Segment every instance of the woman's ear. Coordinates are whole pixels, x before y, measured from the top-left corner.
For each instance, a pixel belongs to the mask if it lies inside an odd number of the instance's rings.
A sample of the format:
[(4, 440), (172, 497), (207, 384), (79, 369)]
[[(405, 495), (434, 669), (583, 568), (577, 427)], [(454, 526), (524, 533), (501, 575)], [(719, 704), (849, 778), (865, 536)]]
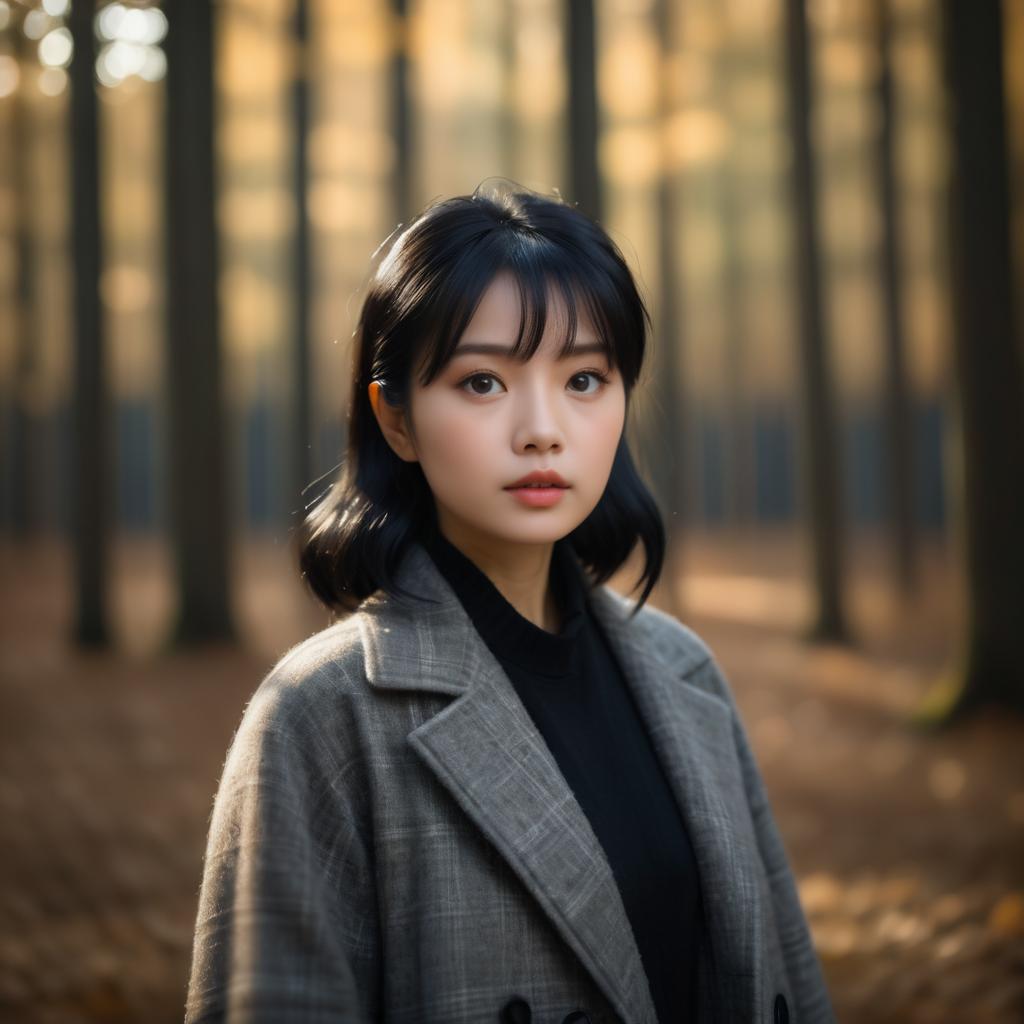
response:
[(384, 397), (380, 383), (372, 380), (368, 386), (369, 400), (381, 431), (390, 447), (403, 461), (412, 462), (419, 460), (405, 420), (404, 409), (390, 404)]

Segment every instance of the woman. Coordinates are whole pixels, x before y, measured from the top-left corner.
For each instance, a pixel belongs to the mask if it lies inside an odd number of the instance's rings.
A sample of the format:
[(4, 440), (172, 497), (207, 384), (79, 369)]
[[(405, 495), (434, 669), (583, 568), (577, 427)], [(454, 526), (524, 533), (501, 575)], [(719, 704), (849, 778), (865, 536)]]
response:
[[(395, 241), (372, 280), (358, 326), (347, 457), (342, 477), (308, 516), (300, 554), (303, 576), (320, 601), (344, 617), (290, 650), (259, 685), (233, 739), (214, 803), (201, 890), (185, 1021), (589, 1022), (828, 1022), (834, 1017), (790, 868), (730, 687), (701, 638), (674, 618), (644, 604), (661, 571), (665, 536), (658, 510), (634, 468), (624, 435), (629, 399), (642, 368), (649, 317), (620, 251), (598, 225), (559, 200), (520, 190), (478, 191), (429, 206)], [(604, 585), (640, 541), (645, 551), (644, 590), (636, 605)]]

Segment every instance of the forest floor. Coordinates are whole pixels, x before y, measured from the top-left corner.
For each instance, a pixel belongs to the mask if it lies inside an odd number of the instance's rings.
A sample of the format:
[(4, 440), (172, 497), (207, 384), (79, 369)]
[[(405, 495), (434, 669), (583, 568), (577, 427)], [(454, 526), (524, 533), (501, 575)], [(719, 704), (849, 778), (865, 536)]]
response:
[[(809, 646), (800, 637), (810, 615), (805, 554), (799, 537), (761, 533), (691, 535), (651, 602), (675, 613), (708, 641), (732, 684), (758, 758), (841, 1024), (1019, 1024), (1024, 1015), (1024, 720), (991, 710), (949, 731), (927, 735), (909, 727), (907, 718), (940, 673), (957, 659), (964, 615), (956, 557), (933, 542), (924, 550), (919, 595), (903, 603), (893, 596), (879, 543), (859, 540), (848, 555), (847, 607), (856, 642), (850, 646)], [(117, 653), (78, 654), (67, 641), (72, 612), (68, 550), (52, 542), (0, 547), (0, 808), (4, 821), (0, 872), (0, 1021), (24, 1023), (181, 1022), (208, 816), (224, 756), (247, 699), (281, 652), (327, 623), (300, 589), (284, 546), (270, 537), (235, 550), (235, 607), (241, 641), (194, 653), (162, 653), (161, 637), (173, 605), (167, 550), (148, 541), (123, 541), (116, 547), (109, 601)], [(633, 581), (624, 573), (611, 583), (625, 593)]]

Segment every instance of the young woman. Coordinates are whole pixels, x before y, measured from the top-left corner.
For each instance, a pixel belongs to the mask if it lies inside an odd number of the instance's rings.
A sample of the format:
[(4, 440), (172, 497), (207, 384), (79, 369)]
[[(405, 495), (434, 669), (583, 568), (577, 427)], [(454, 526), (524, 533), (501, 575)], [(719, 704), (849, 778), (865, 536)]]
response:
[[(605, 231), (562, 201), (518, 189), (479, 190), (432, 205), (395, 240), (372, 280), (358, 325), (347, 456), (342, 476), (307, 518), (301, 549), (301, 572), (317, 597), (342, 617), (289, 651), (256, 689), (230, 746), (210, 822), (186, 1011), (186, 1022), (572, 1022), (831, 1022), (834, 1016), (789, 864), (729, 685), (702, 639), (674, 618), (644, 604), (661, 570), (665, 532), (656, 506), (634, 468), (623, 429), (642, 366), (649, 318), (626, 263)], [(635, 604), (605, 585), (639, 542), (644, 548), (643, 594)]]

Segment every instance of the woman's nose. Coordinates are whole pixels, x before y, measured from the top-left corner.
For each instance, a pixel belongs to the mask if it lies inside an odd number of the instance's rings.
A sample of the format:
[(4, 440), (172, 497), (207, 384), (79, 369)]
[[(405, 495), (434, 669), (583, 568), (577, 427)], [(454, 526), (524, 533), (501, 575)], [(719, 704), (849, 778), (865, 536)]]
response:
[(535, 447), (544, 450), (563, 443), (562, 430), (553, 400), (538, 388), (534, 392), (526, 394), (522, 399), (516, 414), (516, 447), (520, 449)]

